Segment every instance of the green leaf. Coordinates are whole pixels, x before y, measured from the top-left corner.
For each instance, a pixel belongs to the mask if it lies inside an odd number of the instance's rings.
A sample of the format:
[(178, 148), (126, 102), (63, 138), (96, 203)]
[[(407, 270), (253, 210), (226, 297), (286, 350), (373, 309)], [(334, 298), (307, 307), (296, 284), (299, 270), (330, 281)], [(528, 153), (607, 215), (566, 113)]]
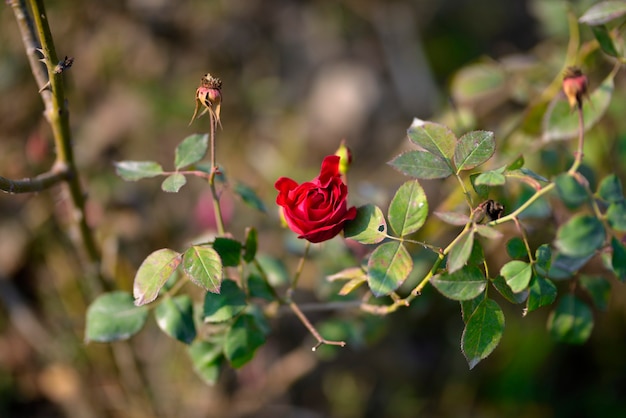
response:
[(235, 321), (227, 333), (224, 348), (224, 353), (233, 368), (240, 368), (252, 359), (256, 350), (265, 343), (265, 335), (257, 323), (255, 317), (251, 315), (241, 315)]
[(476, 181), (478, 178), (482, 173), (474, 173), (470, 175), (470, 181), (474, 190), (478, 196), (482, 199), (487, 199), (489, 195), (490, 189), (490, 187), (486, 185), (480, 184), (476, 184)]
[(482, 225), (475, 225), (475, 231), (480, 235), (485, 238), (494, 240), (502, 238), (503, 234), (492, 226)]
[(248, 263), (252, 262), (256, 256), (258, 245), (257, 230), (253, 227), (246, 228), (245, 241), (243, 249), (244, 250), (243, 257), (244, 261)]
[(455, 74), (451, 84), (451, 92), (455, 101), (463, 105), (471, 104), (481, 102), (488, 98), (496, 98), (506, 87), (506, 83), (507, 77), (502, 67), (492, 62), (482, 62), (465, 66)]
[(539, 246), (535, 252), (535, 269), (538, 270), (538, 274), (541, 274), (544, 278), (550, 269), (551, 265), (552, 254), (550, 246), (547, 244), (543, 244)]
[(454, 172), (450, 164), (441, 158), (427, 151), (409, 151), (401, 154), (388, 163), (392, 167), (408, 176), (420, 179), (436, 179), (449, 177)]
[(376, 297), (388, 295), (400, 287), (411, 271), (413, 267), (413, 262), (408, 252), (402, 243), (397, 241), (392, 241), (381, 245), (372, 253), (368, 262), (368, 284), (372, 292)]
[(507, 252), (512, 259), (527, 259), (528, 255), (526, 247), (523, 240), (518, 237), (512, 237), (506, 244), (506, 248)]
[(467, 360), (469, 366), (471, 370), (482, 360), (489, 356), (499, 343), (503, 333), (505, 324), (504, 315), (501, 309), (497, 303), (490, 299), (485, 299), (475, 310), (469, 319), (465, 327), (462, 338), (462, 351)]
[[(257, 257), (257, 261), (261, 267), (262, 271), (259, 271), (259, 274), (264, 274), (267, 278), (269, 284), (275, 287), (284, 285), (290, 282), (291, 277), (286, 268), (284, 263), (279, 259), (265, 254), (261, 254)], [(253, 270), (257, 270), (253, 264)]]
[(517, 304), (524, 302), (528, 298), (529, 292), (528, 290), (524, 290), (520, 292), (514, 293), (509, 286), (503, 276), (498, 275), (495, 279), (492, 280), (492, 283), (498, 292), (507, 300), (512, 303)]
[(445, 126), (431, 122), (424, 122), (416, 118), (407, 133), (410, 140), (414, 143), (430, 153), (435, 155), (443, 160), (450, 161), (455, 153), (456, 137), (452, 131)]
[(231, 319), (243, 311), (247, 305), (245, 294), (233, 280), (227, 279), (223, 281), (220, 294), (207, 292), (205, 296), (203, 312), (204, 321), (210, 323), (223, 322)]
[(199, 376), (209, 385), (214, 385), (218, 379), (223, 359), (223, 348), (221, 345), (210, 342), (197, 340), (189, 346), (188, 352), (194, 369)]
[(161, 249), (152, 253), (143, 261), (136, 274), (134, 279), (133, 294), (135, 298), (135, 304), (139, 306), (150, 303), (156, 299), (160, 290), (174, 272), (181, 262), (181, 254), (170, 249)]
[(367, 277), (364, 273), (363, 277), (357, 278), (350, 280), (344, 284), (340, 290), (339, 289), (338, 295), (343, 296), (345, 296), (355, 290), (363, 284), (367, 282)]
[(461, 308), (462, 318), (465, 324), (467, 323), (469, 319), (476, 309), (486, 298), (486, 293), (488, 292), (484, 292), (480, 294), (475, 298), (468, 300), (460, 301)]
[(434, 276), (431, 280), (431, 284), (441, 293), (446, 297), (451, 299), (460, 301), (473, 299), (485, 290), (487, 284), (487, 280), (483, 272), (477, 266), (466, 266), (461, 269), (453, 273), (444, 273), (438, 276)]
[(355, 219), (345, 223), (344, 232), (345, 238), (349, 238), (363, 244), (375, 244), (380, 242), (386, 238), (387, 234), (387, 225), (381, 209), (374, 205), (369, 204), (357, 208), (357, 215)]
[(213, 247), (219, 255), (221, 260), (224, 267), (238, 267), (241, 261), (242, 244), (238, 241), (230, 238), (218, 237), (214, 239)]
[(175, 166), (177, 170), (181, 169), (197, 162), (203, 159), (208, 149), (208, 141), (209, 137), (208, 134), (193, 134), (184, 139), (177, 147), (175, 153)]
[(94, 300), (88, 308), (86, 315), (86, 319), (85, 342), (95, 341), (100, 342), (110, 342), (127, 339), (141, 330), (145, 323), (148, 315), (148, 311), (147, 307), (136, 307), (133, 301), (133, 297), (129, 293), (121, 291), (110, 292), (103, 294)]
[(608, 209), (606, 215), (609, 223), (612, 229), (616, 231), (622, 232), (626, 232), (626, 201), (619, 201), (611, 204)]
[(567, 173), (563, 173), (555, 178), (556, 188), (561, 199), (569, 209), (575, 209), (589, 200), (589, 196), (583, 185), (580, 184), (577, 179)]
[(587, 24), (591, 26), (605, 24), (626, 14), (626, 3), (623, 1), (604, 1), (596, 4), (591, 7), (579, 18), (579, 22)]
[(234, 192), (239, 195), (245, 204), (254, 209), (260, 212), (265, 213), (267, 212), (266, 206), (253, 189), (246, 185), (242, 183), (237, 183), (234, 188)]
[(447, 265), (449, 273), (453, 273), (462, 268), (466, 263), (470, 256), (474, 242), (474, 231), (472, 230), (469, 232), (462, 236), (456, 243), (448, 254)]
[(582, 287), (584, 289), (588, 292), (597, 308), (603, 311), (607, 311), (609, 302), (611, 289), (611, 285), (609, 281), (603, 277), (599, 276), (592, 276), (582, 275), (579, 280)]
[(182, 295), (174, 298), (165, 297), (157, 307), (154, 312), (156, 321), (161, 330), (171, 337), (186, 344), (191, 344), (196, 336), (196, 331), (193, 319), (193, 307), (191, 298), (187, 295)]
[(462, 136), (459, 140), (454, 153), (454, 163), (457, 168), (457, 174), (464, 170), (468, 170), (477, 167), (490, 159), (493, 155), (495, 151), (495, 140), (493, 132), (485, 131), (472, 131)]
[(210, 246), (203, 245), (201, 246), (193, 246), (186, 250), (183, 256), (183, 268), (187, 276), (192, 282), (210, 292), (219, 293), (222, 280), (223, 268), (221, 260), (217, 252)]
[(614, 238), (611, 239), (612, 252), (611, 263), (613, 270), (617, 277), (621, 282), (626, 282), (626, 248), (621, 242)]
[(503, 174), (496, 171), (489, 171), (482, 173), (477, 176), (474, 182), (476, 186), (500, 186), (506, 184), (506, 178)]
[[(550, 205), (546, 196), (543, 196), (536, 200), (519, 215), (519, 219), (538, 218), (544, 218), (550, 216), (552, 212)], [(536, 192), (536, 190), (529, 187), (524, 186), (516, 202), (513, 206), (514, 208), (518, 208), (531, 198)]]
[(153, 161), (122, 161), (115, 163), (117, 174), (125, 180), (130, 181), (135, 181), (140, 179), (154, 177), (163, 174), (163, 169), (159, 164)]
[(521, 155), (512, 162), (506, 166), (506, 171), (513, 171), (521, 169), (524, 166), (525, 162), (523, 155)]
[(389, 224), (393, 231), (400, 237), (408, 235), (417, 231), (424, 225), (428, 214), (428, 204), (425, 192), (417, 180), (413, 180), (404, 183), (397, 191), (389, 205), (388, 214)]
[(532, 266), (528, 263), (517, 260), (513, 260), (502, 266), (500, 273), (504, 278), (506, 282), (514, 293), (520, 292), (527, 288), (532, 276)]
[(611, 37), (609, 29), (603, 25), (596, 26), (592, 26), (591, 29), (594, 36), (598, 42), (601, 48), (604, 52), (610, 56), (615, 57), (619, 57), (620, 55)]
[(582, 344), (590, 337), (594, 324), (592, 312), (588, 305), (573, 295), (569, 294), (561, 298), (556, 308), (550, 315), (548, 319), (548, 329), (553, 338), (558, 341), (573, 344)]
[(264, 299), (264, 300), (273, 301), (276, 297), (270, 286), (268, 284), (260, 275), (256, 274), (250, 274), (247, 280), (247, 284), (250, 296), (250, 297)]
[(467, 260), (467, 264), (476, 266), (480, 267), (484, 265), (485, 258), (484, 253), (482, 246), (478, 240), (474, 240), (474, 244), (473, 244), (469, 259)]
[(611, 203), (619, 202), (624, 200), (622, 185), (620, 180), (614, 173), (605, 177), (599, 184), (597, 193), (600, 198), (605, 201)]
[(558, 280), (565, 279), (571, 277), (591, 259), (594, 255), (594, 252), (584, 257), (572, 256), (568, 256), (558, 253), (553, 256), (547, 276), (551, 279)]
[[(543, 126), (543, 137), (544, 141), (561, 140), (572, 138), (578, 136), (578, 117), (577, 112), (572, 112), (569, 106), (568, 102), (557, 96), (550, 105), (544, 117)], [(611, 100), (612, 95), (614, 88), (613, 76), (611, 73), (602, 83), (590, 96), (590, 103), (584, 103), (584, 126), (586, 132), (596, 124), (605, 113)]]
[(165, 192), (177, 193), (186, 183), (186, 178), (183, 174), (179, 173), (174, 173), (166, 178), (162, 183), (161, 189)]
[(571, 218), (564, 224), (559, 227), (557, 234), (555, 245), (564, 255), (572, 257), (584, 257), (592, 254), (603, 245), (605, 238), (605, 231), (601, 221), (590, 215), (584, 215), (580, 214)]
[(470, 222), (470, 218), (466, 214), (455, 212), (434, 212), (435, 217), (436, 216), (444, 222), (451, 225), (459, 226), (463, 226)]
[(525, 313), (531, 312), (541, 307), (552, 304), (555, 300), (557, 295), (557, 291), (556, 287), (552, 281), (535, 274), (530, 281), (529, 292)]

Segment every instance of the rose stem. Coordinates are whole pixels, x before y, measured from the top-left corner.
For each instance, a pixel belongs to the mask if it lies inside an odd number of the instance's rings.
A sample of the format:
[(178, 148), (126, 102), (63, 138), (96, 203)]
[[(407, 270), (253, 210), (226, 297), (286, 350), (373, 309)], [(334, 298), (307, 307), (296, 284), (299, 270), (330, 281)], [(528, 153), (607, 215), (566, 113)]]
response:
[(217, 121), (212, 110), (209, 111), (210, 123), (210, 142), (211, 164), (211, 171), (209, 179), (209, 184), (212, 196), (215, 218), (218, 234), (221, 236), (225, 235), (225, 231), (221, 208), (219, 201), (219, 196), (216, 189), (215, 182), (215, 177), (219, 170), (216, 163), (216, 142), (215, 138), (216, 132), (216, 125)]
[(311, 323), (298, 306), (292, 299), (293, 294), (297, 286), (298, 282), (303, 270), (304, 264), (309, 252), (311, 245), (312, 244), (307, 240), (302, 257), (300, 259), (293, 278), (291, 285), (287, 291), (286, 297), (287, 303), (289, 307), (314, 337), (317, 341), (316, 345), (312, 347), (312, 351), (316, 351), (317, 348), (324, 344), (329, 345), (341, 346), (342, 347), (346, 345), (346, 342), (342, 341), (333, 341), (324, 339), (317, 330)]

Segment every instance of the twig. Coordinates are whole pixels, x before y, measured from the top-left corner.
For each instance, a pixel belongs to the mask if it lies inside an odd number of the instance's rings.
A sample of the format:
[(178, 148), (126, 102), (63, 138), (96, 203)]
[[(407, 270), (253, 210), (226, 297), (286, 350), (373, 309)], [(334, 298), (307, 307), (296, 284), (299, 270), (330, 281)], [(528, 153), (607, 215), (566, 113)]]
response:
[(344, 341), (336, 341), (324, 339), (310, 322), (300, 309), (294, 302), (290, 302), (288, 306), (300, 320), (314, 337), (317, 341), (317, 343), (313, 348), (312, 346), (312, 351), (316, 351), (321, 345), (331, 345), (344, 347), (347, 343)]
[(69, 175), (69, 170), (56, 170), (52, 170), (39, 175), (33, 178), (17, 180), (8, 179), (0, 176), (0, 190), (12, 194), (40, 192), (50, 188), (68, 179)]

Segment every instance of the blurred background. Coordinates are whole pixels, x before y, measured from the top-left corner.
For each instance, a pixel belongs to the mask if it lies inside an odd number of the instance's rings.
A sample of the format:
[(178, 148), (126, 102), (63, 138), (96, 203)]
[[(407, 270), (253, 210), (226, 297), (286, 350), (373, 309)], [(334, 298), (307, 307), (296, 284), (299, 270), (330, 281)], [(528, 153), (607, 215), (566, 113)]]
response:
[[(353, 154), (349, 199), (356, 205), (370, 201), (384, 208), (404, 178), (385, 163), (410, 146), (405, 134), (414, 117), (447, 123), (459, 134), (473, 128), (495, 131), (501, 161), (526, 151), (540, 136), (537, 128), (519, 125), (520, 116), (561, 72), (569, 41), (568, 10), (579, 17), (593, 1), (489, 0), (384, 1), (380, 0), (306, 1), (229, 0), (213, 1), (134, 0), (105, 2), (60, 0), (46, 4), (58, 55), (76, 58), (66, 81), (76, 157), (89, 200), (88, 215), (102, 247), (106, 272), (120, 289), (131, 289), (135, 270), (148, 253), (163, 247), (179, 249), (211, 230), (210, 193), (204, 182), (194, 178), (177, 194), (162, 193), (158, 178), (129, 184), (116, 176), (113, 163), (122, 160), (155, 160), (171, 170), (175, 146), (189, 134), (209, 130), (206, 116), (188, 126), (194, 107), (194, 91), (207, 71), (223, 80), (222, 125), (218, 133), (218, 159), (230, 182), (251, 186), (269, 208), (265, 215), (246, 207), (233, 193), (225, 193), (223, 202), (230, 231), (240, 238), (246, 226), (258, 226), (262, 252), (283, 258), (291, 268), (298, 248), (278, 227), (273, 182), (282, 175), (302, 181), (316, 176), (321, 161), (345, 139)], [(239, 371), (225, 370), (212, 388), (194, 374), (184, 346), (164, 336), (152, 320), (129, 344), (83, 344), (84, 312), (90, 301), (81, 289), (80, 251), (68, 237), (67, 197), (57, 188), (36, 195), (0, 195), (0, 417), (487, 417), (626, 417), (626, 291), (615, 280), (608, 311), (596, 313), (596, 325), (590, 341), (581, 347), (553, 343), (545, 329), (548, 308), (522, 318), (522, 307), (502, 303), (508, 323), (497, 351), (470, 372), (459, 348), (463, 325), (458, 304), (428, 290), (407, 309), (382, 318), (351, 311), (312, 313), (311, 318), (328, 337), (348, 338), (348, 347), (310, 352), (314, 341), (295, 317), (285, 314), (272, 321), (272, 334), (251, 363)], [(0, 175), (18, 180), (48, 170), (55, 159), (51, 135), (10, 6), (0, 7)], [(625, 179), (626, 140), (624, 80), (618, 75), (616, 92), (606, 117), (587, 137), (587, 169), (597, 180), (610, 171)], [(319, 248), (303, 282), (302, 300), (329, 300), (335, 288), (323, 278), (352, 263), (339, 240)], [(547, 177), (557, 171), (574, 144), (558, 143), (526, 157), (527, 165)], [(454, 208), (453, 183), (427, 180), (424, 184), (432, 208)], [(613, 65), (592, 49), (582, 63), (594, 89)], [(420, 238), (444, 246), (458, 232), (435, 222)], [(507, 259), (502, 243), (485, 249), (495, 266)], [(583, 42), (592, 39), (589, 29), (580, 27)], [(598, 262), (592, 273), (606, 274)]]

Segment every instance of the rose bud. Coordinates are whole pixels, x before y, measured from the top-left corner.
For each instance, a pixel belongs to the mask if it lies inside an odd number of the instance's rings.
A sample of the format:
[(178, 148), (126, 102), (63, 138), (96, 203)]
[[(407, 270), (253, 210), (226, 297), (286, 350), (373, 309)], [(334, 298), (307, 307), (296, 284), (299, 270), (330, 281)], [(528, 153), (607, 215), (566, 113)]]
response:
[(340, 145), (334, 155), (338, 156), (340, 157), (339, 170), (340, 174), (345, 176), (348, 171), (352, 161), (352, 155), (350, 149), (346, 145), (344, 140), (342, 140)]
[(279, 193), (275, 202), (281, 207), (283, 215), (288, 227), (300, 236), (298, 238), (305, 239), (312, 243), (318, 243), (331, 239), (343, 230), (345, 222), (356, 218), (357, 210), (354, 206), (348, 209), (347, 202), (348, 190), (339, 173), (340, 156), (332, 155), (324, 158), (319, 175), (310, 182), (305, 182), (300, 185), (290, 178), (282, 177), (276, 181), (275, 186)]
[(588, 79), (581, 71), (581, 70), (575, 67), (570, 67), (565, 71), (562, 87), (565, 94), (569, 102), (571, 108), (577, 107), (582, 108), (582, 102), (583, 96), (588, 96)]
[(200, 85), (196, 91), (196, 106), (191, 120), (189, 126), (196, 118), (196, 116), (201, 106), (205, 107), (198, 118), (204, 115), (208, 111), (213, 115), (217, 123), (221, 125), (220, 112), (222, 97), (221, 91), (222, 81), (218, 78), (212, 76), (211, 74), (207, 73), (202, 77)]

